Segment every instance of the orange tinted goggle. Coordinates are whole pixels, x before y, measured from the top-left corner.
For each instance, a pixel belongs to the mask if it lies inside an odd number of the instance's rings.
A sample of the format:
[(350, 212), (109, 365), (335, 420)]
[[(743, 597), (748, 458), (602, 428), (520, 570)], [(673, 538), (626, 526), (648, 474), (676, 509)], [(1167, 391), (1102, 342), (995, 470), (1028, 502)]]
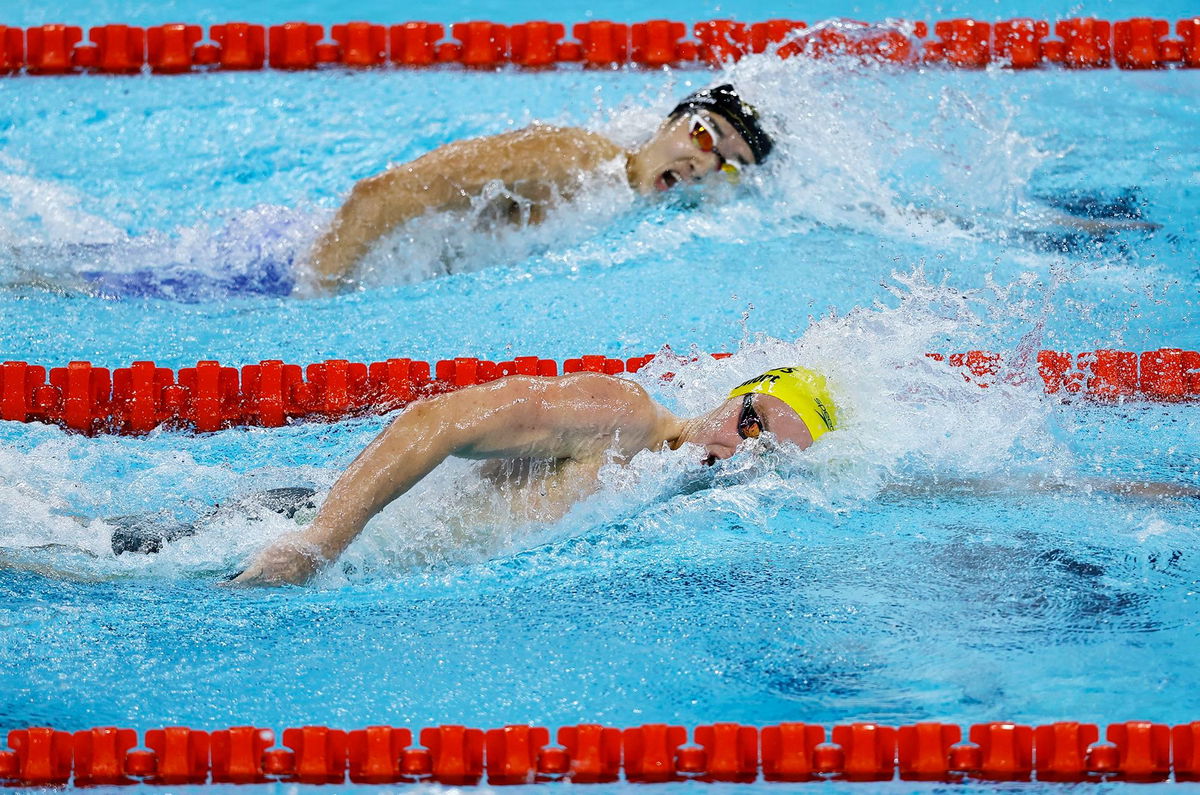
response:
[(690, 118), (691, 125), (690, 138), (700, 151), (707, 153), (716, 152), (721, 159), (721, 171), (727, 180), (736, 183), (740, 178), (740, 170), (737, 165), (725, 159), (717, 149), (717, 145), (720, 139), (720, 134), (711, 123), (706, 121), (698, 115), (694, 114)]
[(743, 439), (758, 438), (765, 429), (765, 425), (753, 405), (753, 393), (743, 395), (742, 407), (739, 414), (737, 430), (739, 437)]

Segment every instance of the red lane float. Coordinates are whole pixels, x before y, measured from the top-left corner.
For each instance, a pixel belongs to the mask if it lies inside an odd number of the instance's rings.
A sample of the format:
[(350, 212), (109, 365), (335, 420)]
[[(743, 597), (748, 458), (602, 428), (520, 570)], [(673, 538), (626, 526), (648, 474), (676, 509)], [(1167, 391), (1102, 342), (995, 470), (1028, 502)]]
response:
[(266, 781), (263, 753), (275, 743), (275, 733), (272, 729), (241, 726), (212, 732), (210, 738), (212, 781), (216, 783), (258, 783)]
[(1179, 61), (1181, 56), (1181, 42), (1168, 42), (1163, 39), (1170, 33), (1170, 26), (1167, 21), (1147, 18), (1137, 18), (1126, 21), (1116, 22), (1113, 26), (1113, 56), (1119, 68), (1126, 69), (1146, 69), (1161, 68), (1168, 61)]
[(598, 68), (619, 66), (627, 62), (629, 46), (629, 31), (627, 25), (605, 21), (593, 21), (574, 25), (571, 32), (580, 42), (580, 47), (585, 66)]
[(1044, 62), (1044, 39), (1049, 35), (1050, 27), (1047, 22), (1025, 18), (997, 22), (994, 28), (994, 44), (993, 55), (999, 63), (1014, 69), (1025, 69), (1037, 67)]
[(622, 733), (620, 729), (591, 724), (558, 728), (557, 743), (565, 749), (566, 758), (570, 760), (569, 779), (576, 783), (605, 783), (615, 781), (620, 777), (621, 765)]
[(780, 58), (792, 57), (800, 54), (803, 50), (802, 36), (807, 27), (806, 23), (799, 21), (776, 19), (750, 25), (749, 38), (751, 52), (758, 54), (773, 50)]
[(696, 727), (690, 733), (685, 727), (654, 723), (622, 730), (594, 724), (560, 727), (554, 745), (548, 728), (518, 724), (489, 730), (450, 725), (422, 728), (416, 738), (408, 727), (374, 726), (347, 732), (322, 726), (289, 727), (282, 732), (282, 747), (276, 747), (274, 730), (243, 725), (210, 733), (183, 726), (146, 730), (141, 749), (134, 729), (101, 727), (68, 734), (45, 726), (9, 731), (8, 750), (0, 750), (0, 784), (11, 786), (98, 786), (142, 783), (168, 786), (283, 781), (313, 784), (431, 782), (452, 786), (489, 785), (511, 785), (567, 780), (578, 783), (625, 781), (646, 783), (693, 780), (730, 782), (839, 780), (856, 783), (901, 780), (1078, 782), (1108, 780), (1139, 782), (1190, 781), (1200, 779), (1200, 721), (1171, 727), (1141, 720), (1108, 725), (1103, 743), (1096, 725), (1066, 721), (1033, 727), (1003, 721), (972, 725), (965, 744), (959, 725), (930, 722), (894, 727), (865, 722), (833, 726), (829, 743), (824, 726), (791, 722), (759, 728), (729, 722)]
[[(533, 783), (542, 772), (541, 750), (550, 747), (549, 730), (543, 727), (533, 727), (521, 725), (515, 725), (487, 731), (485, 735), (485, 747), (487, 782), (493, 785), (515, 785)], [(551, 768), (558, 769), (562, 764), (551, 764)]]
[(80, 27), (53, 24), (27, 29), (26, 34), (26, 73), (33, 75), (44, 75), (65, 74), (74, 70), (73, 53), (82, 36), (82, 31)]
[(678, 65), (694, 60), (698, 51), (695, 43), (683, 40), (688, 30), (684, 23), (667, 20), (652, 20), (647, 22), (634, 24), (631, 28), (631, 62), (644, 67), (655, 68)]
[(1052, 725), (1037, 727), (1034, 732), (1034, 745), (1036, 752), (1035, 766), (1037, 779), (1041, 781), (1076, 781), (1087, 780), (1093, 768), (1089, 765), (1089, 750), (1099, 739), (1098, 729), (1095, 725), (1070, 722), (1060, 722)]
[(207, 732), (184, 727), (169, 727), (146, 731), (143, 742), (150, 751), (132, 752), (137, 755), (135, 768), (126, 772), (146, 778), (148, 783), (166, 785), (198, 784), (207, 781), (210, 765), (210, 737)]
[(498, 67), (507, 60), (509, 49), (508, 30), (506, 26), (484, 21), (461, 22), (451, 25), (451, 35), (456, 39), (456, 43), (439, 47), (439, 61), (456, 61), (466, 67), (484, 69)]
[(454, 725), (444, 725), (439, 727), (422, 729), (419, 735), (420, 745), (427, 749), (431, 763), (429, 774), (435, 782), (448, 786), (467, 786), (479, 783), (484, 769), (484, 732), (478, 729)]
[(12, 730), (8, 734), (7, 741), (12, 751), (6, 753), (6, 758), (0, 760), (0, 771), (11, 771), (10, 778), (26, 785), (42, 786), (66, 784), (71, 775), (73, 759), (72, 737), (69, 733), (44, 727)]
[(146, 31), (146, 60), (152, 72), (160, 74), (175, 74), (189, 72), (196, 63), (195, 50), (203, 35), (200, 26), (179, 23), (163, 25), (150, 28)]
[(744, 23), (728, 20), (714, 20), (694, 24), (692, 31), (693, 35), (700, 43), (699, 55), (702, 60), (710, 64), (717, 65), (726, 61), (736, 61), (750, 52), (750, 28)]
[(351, 731), (348, 735), (348, 764), (350, 780), (355, 783), (379, 784), (400, 781), (402, 774), (400, 761), (405, 751), (412, 743), (412, 734), (409, 729), (386, 726), (373, 726), (363, 730)]
[[(1193, 68), (1200, 68), (1200, 16), (1189, 19), (1181, 20), (1176, 24), (1176, 32), (1181, 37), (1180, 44), (1180, 62), (1183, 66)], [(1164, 46), (1170, 46), (1171, 42), (1166, 42)]]
[(527, 68), (545, 68), (561, 61), (578, 61), (582, 56), (582, 50), (577, 43), (568, 51), (567, 46), (562, 40), (565, 35), (565, 25), (541, 21), (536, 21), (513, 26), (509, 30), (512, 63)]
[(141, 71), (146, 59), (145, 42), (145, 30), (139, 27), (133, 27), (120, 24), (89, 28), (89, 38), (93, 45), (76, 47), (73, 57), (76, 66), (92, 68), (102, 73), (113, 74), (131, 74)]
[(318, 43), (324, 36), (324, 26), (301, 22), (291, 22), (279, 25), (269, 27), (268, 48), (269, 66), (279, 69), (294, 70), (313, 69), (318, 63)]
[[(597, 355), (587, 355), (558, 362), (525, 355), (501, 363), (465, 357), (430, 363), (401, 358), (367, 364), (334, 359), (302, 367), (273, 359), (235, 369), (210, 360), (175, 371), (144, 361), (111, 371), (84, 361), (50, 369), (13, 360), (0, 364), (0, 420), (50, 423), (81, 433), (145, 434), (159, 427), (210, 432), (237, 426), (281, 427), (297, 419), (331, 420), (398, 409), (417, 399), (514, 375), (549, 376), (582, 372), (614, 374), (639, 371), (654, 355), (618, 359)], [(1036, 368), (1044, 393), (1062, 398), (1107, 402), (1128, 401), (1179, 402), (1200, 400), (1200, 352), (1165, 348), (1146, 352), (1099, 350), (1075, 354), (1045, 350), (1037, 353)], [(926, 356), (961, 370), (965, 379), (985, 388), (1000, 382), (1019, 384), (1027, 378), (1024, 369), (1006, 373), (1000, 354), (976, 350), (949, 354), (931, 353)]]
[(352, 22), (347, 24), (332, 26), (331, 33), (332, 37), (337, 43), (336, 61), (343, 65), (355, 67), (372, 67), (385, 64), (387, 56), (387, 30), (381, 25), (375, 25), (365, 22)]
[(933, 722), (924, 722), (909, 726), (900, 727), (897, 733), (897, 765), (901, 780), (928, 781), (942, 781), (953, 780), (950, 763), (950, 749), (959, 743), (962, 735), (960, 726)]
[(627, 781), (657, 783), (681, 780), (677, 765), (680, 747), (687, 743), (687, 729), (681, 726), (670, 726), (663, 724), (650, 724), (622, 730), (622, 748), (625, 777)]
[(22, 29), (0, 25), (0, 73), (11, 74), (20, 70), (25, 64), (25, 37)]
[(508, 64), (539, 70), (570, 62), (601, 68), (628, 65), (655, 68), (693, 64), (715, 65), (770, 51), (783, 58), (847, 56), (873, 62), (981, 68), (994, 64), (1023, 70), (1051, 63), (1070, 68), (1154, 69), (1172, 65), (1200, 69), (1200, 17), (1177, 20), (1173, 30), (1170, 20), (1140, 17), (1113, 22), (1086, 17), (1054, 21), (1019, 18), (990, 22), (966, 18), (936, 21), (931, 28), (924, 22), (873, 24), (845, 19), (809, 27), (804, 21), (780, 19), (749, 23), (732, 20), (703, 20), (692, 25), (663, 18), (627, 25), (598, 19), (569, 27), (575, 40), (565, 40), (568, 25), (539, 20), (507, 26), (483, 20), (456, 23), (448, 30), (435, 23), (411, 22), (389, 26), (357, 21), (331, 26), (331, 41), (324, 40), (324, 26), (295, 21), (269, 27), (236, 21), (211, 27), (205, 44), (200, 26), (176, 23), (145, 29), (117, 23), (89, 29), (89, 44), (81, 44), (81, 28), (58, 24), (23, 29), (0, 26), (0, 74), (63, 74), (85, 71), (119, 74), (138, 73), (148, 64), (152, 73), (183, 73), (197, 68), (310, 70), (329, 63), (360, 69), (386, 65), (425, 67), (448, 62), (475, 69), (494, 69)]
[(399, 66), (412, 67), (424, 67), (435, 63), (437, 55), (437, 42), (445, 35), (443, 26), (435, 23), (412, 22), (401, 25), (394, 25), (389, 30), (390, 54), (391, 62)]
[(1061, 43), (1047, 42), (1045, 54), (1048, 59), (1071, 68), (1103, 68), (1111, 65), (1111, 26), (1110, 22), (1089, 18), (1078, 18), (1056, 22), (1054, 28), (1055, 34), (1062, 39)]
[(1200, 722), (1194, 722), (1184, 725), (1174, 726), (1171, 730), (1171, 751), (1173, 772), (1176, 781), (1200, 781)]
[(203, 46), (197, 50), (197, 61), (207, 64), (216, 64), (223, 70), (257, 70), (263, 67), (266, 56), (266, 42), (264, 26), (238, 22), (232, 22), (224, 25), (215, 25), (210, 28), (210, 37), (216, 45)]
[(937, 22), (934, 27), (935, 35), (939, 37), (939, 41), (926, 43), (924, 60), (931, 63), (943, 62), (954, 66), (968, 68), (985, 68), (992, 60), (991, 42), (992, 26), (985, 22), (980, 22), (970, 19), (958, 19)]

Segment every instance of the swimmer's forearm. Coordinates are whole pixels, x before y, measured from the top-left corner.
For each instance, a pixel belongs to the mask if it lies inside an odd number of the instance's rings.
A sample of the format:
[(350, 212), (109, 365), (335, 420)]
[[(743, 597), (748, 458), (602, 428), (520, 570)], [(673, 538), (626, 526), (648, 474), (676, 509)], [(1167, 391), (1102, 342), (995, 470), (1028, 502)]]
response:
[(427, 208), (423, 205), (411, 205), (404, 209), (397, 208), (385, 215), (380, 204), (381, 198), (356, 190), (338, 211), (330, 227), (318, 240), (308, 258), (307, 263), (317, 285), (323, 289), (334, 290), (341, 286), (355, 266), (367, 253), (374, 242), (397, 226), (418, 215)]
[(311, 272), (316, 286), (327, 291), (335, 291), (341, 286), (354, 266), (369, 251), (369, 240), (356, 240), (348, 235), (339, 234), (339, 229), (336, 224), (320, 238), (307, 259), (307, 266)]
[(416, 404), (402, 414), (362, 452), (335, 483), (312, 524), (301, 533), (305, 541), (312, 544), (324, 563), (335, 560), (363, 530), (370, 519), (394, 500), (409, 490), (454, 452), (458, 439), (457, 426), (446, 418), (447, 411), (440, 401), (427, 401)]

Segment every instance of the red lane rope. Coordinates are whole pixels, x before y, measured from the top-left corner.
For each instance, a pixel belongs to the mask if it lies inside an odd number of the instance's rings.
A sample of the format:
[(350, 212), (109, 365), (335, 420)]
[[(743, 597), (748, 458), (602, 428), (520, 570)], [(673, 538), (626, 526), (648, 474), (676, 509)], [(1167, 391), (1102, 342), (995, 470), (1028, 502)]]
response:
[(590, 67), (716, 65), (755, 53), (776, 52), (780, 57), (850, 55), (873, 61), (910, 65), (937, 64), (979, 69), (993, 63), (1019, 69), (1055, 64), (1071, 68), (1155, 69), (1171, 65), (1200, 69), (1200, 15), (1175, 22), (1173, 39), (1169, 20), (1142, 17), (1113, 22), (1091, 18), (1074, 18), (1053, 22), (1020, 18), (992, 23), (971, 19), (940, 20), (931, 27), (924, 22), (877, 25), (851, 21), (836, 25), (808, 25), (803, 21), (778, 19), (755, 23), (720, 20), (700, 21), (689, 27), (685, 23), (659, 19), (630, 25), (598, 20), (571, 25), (572, 40), (566, 40), (567, 27), (558, 22), (534, 21), (509, 26), (485, 21), (454, 23), (448, 31), (440, 23), (414, 22), (386, 26), (359, 21), (332, 26), (327, 38), (324, 25), (296, 22), (270, 26), (236, 22), (210, 26), (207, 41), (200, 26), (180, 23), (145, 28), (115, 23), (89, 28), (87, 45), (81, 27), (55, 23), (24, 29), (0, 25), (0, 74), (140, 73), (148, 66), (151, 73), (179, 73), (203, 69), (256, 70), (265, 68), (300, 70), (333, 64), (349, 67), (425, 67), (444, 64), (490, 69), (509, 64), (535, 69), (574, 63)]
[[(144, 361), (111, 371), (82, 360), (53, 368), (13, 361), (0, 364), (0, 420), (52, 423), (82, 433), (142, 434), (160, 427), (208, 432), (236, 426), (279, 427), (300, 419), (334, 420), (350, 416), (391, 411), (420, 398), (513, 375), (554, 375), (579, 372), (621, 373), (639, 371), (654, 355), (620, 359), (588, 355), (559, 362), (530, 356), (499, 362), (463, 357), (434, 363), (398, 358), (368, 364), (336, 359), (302, 366), (269, 359), (239, 369), (208, 360), (176, 371)], [(1104, 402), (1135, 400), (1172, 402), (1200, 400), (1200, 352), (1165, 348), (1146, 352), (1099, 350), (1075, 354), (1045, 350), (1037, 354), (1037, 370), (1044, 392), (1054, 396)], [(1013, 383), (1024, 375), (1005, 371), (1000, 354), (977, 350), (947, 355), (932, 353), (928, 357), (962, 369), (964, 377), (982, 387), (1001, 381)]]
[(554, 745), (548, 728), (518, 724), (489, 730), (446, 725), (421, 729), (416, 739), (410, 729), (385, 726), (346, 731), (319, 726), (284, 729), (279, 749), (273, 729), (243, 726), (209, 732), (183, 727), (146, 730), (139, 749), (135, 730), (106, 727), (69, 733), (45, 727), (12, 730), (7, 736), (11, 751), (0, 751), (0, 781), (16, 786), (65, 785), (72, 780), (78, 786), (144, 783), (166, 785), (287, 781), (315, 784), (375, 783), (431, 781), (450, 786), (481, 784), (503, 785), (565, 780), (584, 784), (624, 780), (648, 783), (688, 780), (733, 782), (837, 780), (867, 782), (901, 780), (1073, 782), (1111, 780), (1147, 782), (1200, 780), (1200, 721), (1171, 727), (1146, 721), (1109, 724), (1101, 743), (1098, 725), (1065, 721), (1035, 727), (1007, 722), (972, 724), (965, 743), (959, 725), (930, 722), (895, 727), (864, 723), (833, 726), (830, 736), (820, 724), (787, 723), (759, 728), (727, 722), (695, 727), (690, 734), (685, 727), (653, 724), (624, 729), (588, 724), (558, 728)]

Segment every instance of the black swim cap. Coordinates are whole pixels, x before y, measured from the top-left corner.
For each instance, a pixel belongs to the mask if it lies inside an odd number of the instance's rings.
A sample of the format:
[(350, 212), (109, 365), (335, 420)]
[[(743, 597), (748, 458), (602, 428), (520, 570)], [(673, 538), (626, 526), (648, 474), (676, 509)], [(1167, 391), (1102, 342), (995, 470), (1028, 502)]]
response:
[(674, 118), (689, 112), (703, 109), (720, 115), (728, 121), (747, 143), (757, 163), (761, 164), (773, 149), (773, 142), (760, 125), (757, 112), (752, 106), (743, 101), (731, 84), (724, 84), (718, 86), (702, 89), (684, 98), (671, 113), (669, 117)]

